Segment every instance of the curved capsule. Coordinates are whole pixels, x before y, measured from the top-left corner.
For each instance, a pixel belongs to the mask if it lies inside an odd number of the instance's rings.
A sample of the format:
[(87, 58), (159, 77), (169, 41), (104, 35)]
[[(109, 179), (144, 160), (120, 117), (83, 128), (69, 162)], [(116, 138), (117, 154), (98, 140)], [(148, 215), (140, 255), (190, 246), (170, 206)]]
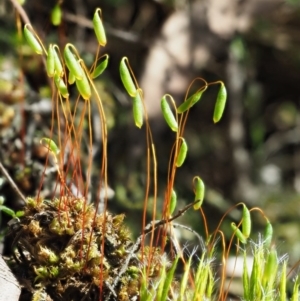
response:
[(60, 151), (58, 147), (54, 141), (52, 139), (43, 137), (40, 141), (40, 143), (50, 150), (53, 154), (57, 155), (61, 152)]
[(170, 210), (169, 208), (169, 214), (172, 215), (176, 208), (177, 202), (177, 197), (176, 192), (172, 189), (170, 200), (169, 206)]
[(185, 160), (187, 154), (188, 148), (187, 144), (184, 138), (181, 137), (180, 140), (181, 140), (181, 144), (176, 160), (176, 167), (181, 167)]
[(195, 204), (194, 205), (194, 210), (197, 210), (201, 208), (204, 199), (205, 191), (205, 186), (203, 182), (200, 177), (195, 177), (194, 180), (195, 197), (195, 201), (199, 201)]
[(213, 119), (214, 123), (217, 123), (221, 118), (223, 114), (225, 107), (227, 97), (227, 93), (225, 85), (222, 82), (218, 93), (216, 102), (214, 110)]
[[(177, 132), (178, 130), (178, 124), (176, 120), (168, 102), (166, 98), (166, 96), (165, 94), (161, 100), (161, 108), (163, 115), (164, 118), (171, 129), (172, 131)], [(172, 101), (174, 105), (175, 103), (172, 97), (170, 95), (170, 97)]]
[(242, 231), (243, 235), (247, 238), (250, 236), (251, 232), (251, 217), (249, 209), (244, 205), (243, 206), (242, 224)]
[(142, 99), (140, 94), (142, 93), (141, 89), (138, 89), (135, 98), (134, 96), (132, 100), (133, 102), (133, 115), (135, 123), (135, 125), (139, 128), (141, 128), (143, 124), (143, 106)]
[(71, 44), (69, 43), (65, 46), (64, 51), (64, 56), (65, 62), (70, 72), (74, 75), (76, 79), (81, 80), (83, 77), (83, 70), (81, 66), (70, 49), (70, 47), (74, 48), (75, 47)]
[(54, 52), (53, 46), (51, 43), (48, 48), (48, 53), (46, 61), (46, 67), (47, 73), (49, 77), (53, 77), (55, 73), (55, 69), (54, 56), (55, 55)]
[(68, 78), (68, 82), (70, 85), (74, 83), (76, 79), (73, 73), (71, 72), (69, 72)]
[(83, 72), (83, 76), (82, 79), (76, 79), (76, 85), (79, 92), (82, 97), (86, 100), (90, 99), (91, 95), (91, 90), (89, 82), (86, 75)]
[(58, 4), (54, 6), (51, 13), (51, 21), (54, 26), (57, 26), (61, 24), (62, 17), (62, 13), (61, 6)]
[(64, 73), (64, 69), (63, 68), (60, 57), (57, 52), (56, 49), (56, 47), (59, 51), (59, 49), (57, 45), (54, 45), (53, 48), (54, 52), (53, 57), (54, 57), (54, 61), (55, 75), (60, 76), (58, 77), (62, 77)]
[(104, 72), (108, 65), (109, 57), (110, 56), (106, 54), (102, 57), (105, 57), (101, 63), (100, 61), (100, 63), (95, 69), (92, 75), (92, 77), (93, 79), (98, 77), (99, 76)]
[(28, 24), (27, 23), (24, 27), (24, 35), (27, 42), (32, 49), (38, 54), (43, 54), (43, 49), (40, 43), (34, 34), (30, 31), (28, 27), (33, 28)]
[(206, 86), (205, 88), (197, 92), (191, 96), (178, 107), (177, 110), (178, 113), (183, 113), (189, 109), (200, 100), (202, 95), (206, 89)]
[(123, 84), (127, 92), (131, 97), (135, 97), (137, 93), (137, 89), (133, 80), (130, 72), (125, 61), (129, 62), (128, 61), (127, 57), (123, 57), (120, 64), (120, 76)]
[(62, 78), (56, 75), (54, 77), (54, 81), (59, 92), (64, 98), (68, 98), (69, 95), (67, 87), (64, 82)]
[(234, 232), (236, 236), (239, 240), (241, 243), (245, 244), (247, 243), (247, 239), (236, 225), (233, 221), (231, 224), (231, 227)]
[(105, 31), (103, 25), (103, 23), (99, 15), (99, 11), (101, 14), (101, 10), (99, 7), (95, 12), (93, 18), (93, 25), (94, 29), (98, 42), (101, 46), (105, 46), (107, 42)]

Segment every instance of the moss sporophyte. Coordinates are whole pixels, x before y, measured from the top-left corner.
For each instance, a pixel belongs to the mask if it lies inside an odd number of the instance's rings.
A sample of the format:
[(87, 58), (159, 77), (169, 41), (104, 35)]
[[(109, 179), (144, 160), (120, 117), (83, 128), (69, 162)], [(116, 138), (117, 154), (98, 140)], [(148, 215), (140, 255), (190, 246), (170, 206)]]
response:
[[(224, 83), (220, 81), (210, 82), (198, 77), (189, 85), (184, 101), (178, 107), (172, 96), (165, 94), (161, 100), (162, 115), (175, 141), (171, 149), (162, 207), (162, 211), (158, 211), (158, 187), (156, 150), (153, 141), (142, 90), (126, 56), (120, 60), (120, 77), (128, 96), (132, 100), (134, 124), (145, 132), (147, 147), (146, 161), (144, 206), (138, 239), (133, 239), (130, 231), (124, 224), (124, 214), (114, 215), (108, 211), (108, 154), (107, 149), (108, 137), (107, 122), (101, 94), (96, 87), (96, 79), (104, 73), (108, 63), (108, 54), (100, 55), (102, 48), (107, 42), (100, 8), (95, 10), (93, 22), (98, 49), (92, 65), (87, 64), (81, 56), (75, 45), (68, 42), (62, 50), (56, 43), (45, 46), (30, 24), (24, 26), (24, 36), (34, 53), (42, 57), (49, 80), (53, 88), (51, 126), (47, 136), (39, 138), (47, 154), (45, 166), (41, 176), (38, 192), (34, 197), (22, 196), (25, 202), (23, 214), (15, 214), (2, 204), (0, 209), (13, 217), (15, 221), (10, 226), (14, 249), (12, 269), (16, 274), (20, 283), (24, 284), (21, 300), (100, 300), (143, 301), (188, 300), (228, 300), (229, 286), (226, 277), (226, 266), (235, 245), (237, 256), (240, 252), (244, 259), (242, 280), (243, 294), (241, 298), (248, 301), (261, 300), (286, 300), (286, 260), (279, 260), (276, 249), (272, 243), (272, 225), (259, 208), (249, 208), (244, 204), (238, 204), (225, 213), (217, 228), (210, 232), (203, 207), (205, 199), (205, 186), (202, 177), (197, 175), (190, 181), (194, 195), (188, 204), (179, 209), (176, 177), (188, 157), (188, 140), (183, 136), (189, 112), (203, 98), (206, 91), (216, 85), (220, 85), (213, 115), (213, 122), (219, 122), (224, 112), (227, 95)], [(92, 119), (96, 107), (101, 131), (101, 168), (98, 172), (98, 187), (96, 194), (91, 193), (93, 171), (94, 125)], [(204, 238), (187, 226), (177, 223), (176, 220), (192, 207), (198, 215), (205, 233)], [(266, 221), (266, 234), (255, 243), (252, 239), (252, 212), (259, 212)], [(241, 219), (231, 222), (232, 234), (227, 240), (222, 230), (223, 222), (231, 210), (242, 205)], [(190, 252), (181, 242), (176, 235), (177, 229), (190, 231), (198, 240), (197, 246)], [(296, 300), (300, 281), (296, 278), (290, 300)], [(246, 260), (249, 249), (254, 263), (250, 267)], [(44, 190), (50, 178), (53, 184), (50, 193)], [(150, 223), (147, 214), (149, 207), (151, 215)], [(60, 25), (60, 20), (54, 18), (56, 25)], [(215, 263), (216, 259), (221, 261), (220, 267)]]

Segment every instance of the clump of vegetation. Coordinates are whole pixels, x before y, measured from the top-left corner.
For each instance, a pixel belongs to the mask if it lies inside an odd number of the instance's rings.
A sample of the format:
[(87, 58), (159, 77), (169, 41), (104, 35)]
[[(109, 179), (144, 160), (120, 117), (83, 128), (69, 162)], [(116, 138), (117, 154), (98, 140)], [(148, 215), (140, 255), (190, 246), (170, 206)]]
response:
[(123, 215), (113, 216), (107, 213), (97, 215), (93, 205), (87, 205), (85, 199), (77, 198), (63, 197), (59, 199), (43, 200), (27, 198), (23, 216), (18, 224), (13, 224), (12, 231), (14, 241), (16, 264), (16, 269), (22, 268), (24, 278), (32, 280), (31, 286), (41, 288), (34, 294), (41, 294), (40, 290), (46, 291), (53, 299), (74, 300), (74, 298), (93, 300), (98, 300), (101, 292), (104, 296), (114, 291), (118, 300), (128, 300), (139, 293), (138, 274), (130, 265), (138, 266), (137, 258), (131, 258), (125, 272), (121, 277), (117, 287), (113, 290), (108, 289), (113, 285), (115, 278), (120, 275), (123, 263), (129, 252), (132, 243), (128, 230), (123, 223)]
[[(106, 212), (98, 215), (93, 204), (87, 205), (84, 198), (61, 197), (60, 199), (45, 200), (41, 199), (27, 198), (22, 217), (11, 224), (11, 234), (14, 238), (13, 246), (15, 250), (13, 270), (18, 276), (19, 280), (32, 294), (32, 301), (39, 296), (47, 294), (54, 300), (72, 300), (76, 299), (99, 300), (101, 296), (107, 300), (134, 300), (134, 296), (143, 300), (166, 300), (170, 298), (174, 300), (197, 300), (199, 296), (212, 297), (214, 282), (212, 263), (213, 259), (211, 254), (204, 248), (195, 276), (195, 282), (197, 286), (193, 288), (188, 285), (188, 280), (191, 275), (192, 260), (196, 252), (190, 256), (185, 265), (185, 271), (181, 279), (176, 280), (175, 276), (180, 254), (174, 255), (173, 259), (159, 248), (146, 246), (141, 250), (142, 236), (135, 243), (131, 240), (129, 231), (123, 223), (124, 215), (112, 215)], [(149, 224), (144, 234), (150, 233), (153, 225)], [(158, 221), (155, 226), (162, 225), (165, 221)], [(27, 300), (28, 296), (24, 294), (21, 300)]]
[[(193, 178), (194, 200), (183, 208), (178, 209), (175, 185), (176, 172), (184, 164), (188, 151), (188, 144), (184, 137), (184, 131), (189, 111), (202, 97), (205, 91), (212, 85), (219, 85), (219, 90), (212, 119), (216, 124), (223, 115), (227, 97), (225, 85), (220, 81), (209, 83), (201, 78), (195, 79), (190, 86), (184, 101), (178, 108), (171, 94), (164, 95), (161, 100), (162, 113), (168, 126), (175, 136), (175, 142), (171, 151), (169, 168), (162, 214), (157, 214), (157, 165), (154, 145), (143, 99), (143, 93), (136, 80), (127, 58), (122, 59), (120, 65), (120, 76), (127, 93), (132, 99), (134, 122), (138, 128), (146, 127), (147, 147), (147, 178), (145, 190), (143, 221), (140, 235), (135, 242), (131, 237), (130, 232), (123, 223), (124, 215), (112, 215), (107, 210), (107, 125), (103, 103), (94, 83), (94, 79), (104, 73), (110, 57), (106, 54), (99, 57), (100, 49), (107, 43), (100, 9), (96, 9), (93, 20), (94, 28), (99, 47), (94, 64), (88, 68), (74, 45), (68, 43), (62, 52), (56, 44), (45, 47), (29, 23), (24, 26), (24, 34), (28, 43), (37, 54), (42, 56), (53, 91), (52, 129), (49, 136), (41, 138), (40, 142), (47, 150), (47, 158), (38, 195), (34, 197), (22, 197), (25, 202), (23, 213), (16, 214), (3, 205), (0, 209), (15, 218), (10, 224), (10, 231), (13, 237), (14, 256), (12, 266), (23, 288), (21, 300), (90, 300), (146, 300), (227, 300), (231, 280), (226, 284), (226, 264), (234, 241), (237, 241), (237, 254), (242, 252), (244, 259), (242, 276), (243, 300), (276, 300), (285, 301), (287, 297), (287, 258), (278, 259), (277, 251), (272, 243), (272, 227), (266, 216), (266, 233), (255, 244), (251, 239), (251, 213), (255, 211), (262, 212), (257, 208), (248, 209), (243, 203), (242, 216), (239, 224), (232, 223), (232, 236), (228, 246), (221, 230), (222, 219), (217, 229), (210, 234), (202, 205), (205, 195), (205, 186), (200, 176)], [(202, 215), (206, 237), (204, 239), (190, 229), (199, 239), (199, 246), (186, 259), (185, 250), (174, 234), (174, 228), (188, 228), (174, 221), (192, 207)], [(93, 162), (93, 128), (91, 120), (91, 101), (96, 103), (101, 122), (102, 146), (102, 165), (99, 175), (99, 188), (95, 199), (90, 198), (90, 186)], [(48, 174), (50, 161), (56, 177), (52, 198), (45, 198), (40, 191)], [(152, 220), (147, 224), (146, 212), (149, 208), (149, 196), (153, 189)], [(298, 300), (299, 281), (296, 276), (290, 300)], [(214, 262), (218, 256), (223, 263), (218, 276)], [(252, 267), (247, 260), (248, 246), (253, 257)], [(195, 93), (190, 93), (191, 87), (200, 84)], [(217, 245), (220, 240), (222, 249), (220, 253)], [(75, 90), (78, 97), (71, 97)], [(178, 273), (181, 264), (184, 270)], [(54, 11), (60, 11), (57, 5)]]

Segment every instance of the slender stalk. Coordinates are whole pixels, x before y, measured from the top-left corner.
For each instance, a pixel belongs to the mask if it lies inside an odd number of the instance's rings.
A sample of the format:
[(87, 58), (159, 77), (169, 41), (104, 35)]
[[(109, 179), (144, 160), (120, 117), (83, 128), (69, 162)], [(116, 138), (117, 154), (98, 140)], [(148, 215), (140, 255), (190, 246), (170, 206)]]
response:
[(0, 169), (3, 174), (6, 178), (13, 189), (19, 196), (24, 202), (26, 202), (26, 198), (25, 197), (19, 189), (13, 179), (11, 178), (6, 169), (0, 161)]

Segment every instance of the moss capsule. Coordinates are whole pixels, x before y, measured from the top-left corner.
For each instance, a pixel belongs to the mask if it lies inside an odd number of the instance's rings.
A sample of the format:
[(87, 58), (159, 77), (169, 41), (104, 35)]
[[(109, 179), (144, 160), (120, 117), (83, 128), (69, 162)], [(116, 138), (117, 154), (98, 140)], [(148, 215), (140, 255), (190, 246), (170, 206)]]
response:
[(74, 83), (76, 79), (76, 78), (72, 72), (70, 71), (68, 75), (68, 82), (70, 85)]
[(247, 238), (250, 236), (251, 232), (251, 217), (249, 209), (244, 205), (243, 206), (242, 224), (242, 231), (243, 235)]
[(76, 79), (81, 80), (83, 77), (83, 73), (84, 73), (81, 66), (70, 49), (70, 48), (74, 48), (75, 49), (73, 45), (69, 43), (65, 46), (64, 51), (64, 57), (66, 65), (70, 72), (72, 72)]
[(85, 73), (83, 71), (83, 74), (82, 79), (76, 79), (76, 85), (79, 92), (82, 97), (86, 100), (90, 99), (91, 95), (91, 89), (88, 78), (87, 77)]
[(181, 144), (179, 150), (176, 160), (176, 167), (181, 167), (185, 160), (187, 154), (188, 148), (187, 144), (184, 138), (179, 139), (181, 140)]
[(236, 225), (233, 221), (231, 224), (231, 227), (234, 232), (236, 236), (239, 240), (241, 243), (245, 244), (247, 243), (247, 239)]
[(137, 89), (131, 75), (128, 66), (127, 68), (126, 60), (128, 64), (128, 60), (127, 57), (123, 57), (120, 64), (120, 76), (123, 84), (127, 92), (131, 97), (135, 97), (137, 93)]
[(177, 197), (176, 192), (172, 189), (170, 200), (169, 207), (169, 214), (172, 215), (176, 208), (177, 201)]
[(53, 8), (51, 14), (51, 21), (54, 26), (59, 26), (61, 23), (62, 17), (62, 13), (61, 6), (58, 4), (56, 4)]
[(64, 98), (67, 98), (69, 95), (67, 87), (62, 78), (56, 75), (54, 77), (54, 81), (59, 92)]
[(141, 128), (143, 124), (143, 105), (141, 95), (142, 92), (141, 89), (138, 89), (135, 97), (132, 98), (133, 106), (133, 115), (135, 123), (135, 125), (139, 128)]
[(50, 150), (54, 155), (58, 155), (60, 151), (58, 147), (54, 141), (52, 139), (43, 137), (40, 141), (40, 143)]
[(55, 73), (54, 55), (54, 51), (53, 46), (51, 43), (48, 48), (48, 53), (46, 61), (46, 67), (47, 73), (49, 77), (53, 77)]
[(99, 76), (104, 72), (108, 65), (109, 57), (106, 53), (101, 59), (103, 60), (100, 63), (95, 69), (92, 75), (92, 77), (93, 79), (98, 77)]
[(55, 75), (59, 76), (57, 77), (62, 77), (64, 73), (64, 71), (61, 61), (60, 56), (58, 54), (56, 49), (58, 49), (59, 52), (59, 49), (57, 45), (54, 45), (53, 48), (54, 52), (53, 55), (54, 61)]
[(225, 107), (227, 97), (227, 93), (225, 85), (222, 82), (218, 93), (216, 102), (214, 110), (213, 119), (214, 123), (217, 123), (221, 118), (223, 114)]
[[(161, 100), (161, 108), (163, 115), (164, 118), (171, 129), (172, 131), (177, 132), (178, 130), (178, 124), (172, 111), (168, 102), (166, 98), (166, 96), (165, 94)], [(174, 104), (176, 104), (175, 103), (172, 97), (170, 96), (171, 99)]]
[(205, 88), (198, 91), (194, 94), (192, 95), (177, 108), (177, 112), (179, 113), (183, 113), (189, 109), (194, 105), (200, 100), (203, 93), (205, 92), (206, 88), (205, 86)]
[(104, 28), (103, 23), (99, 14), (101, 14), (101, 9), (99, 8), (97, 8), (94, 14), (93, 19), (93, 25), (94, 29), (98, 42), (101, 46), (105, 46), (107, 42), (106, 36)]
[(33, 33), (31, 32), (32, 28), (29, 24), (26, 24), (24, 27), (24, 35), (27, 42), (32, 49), (38, 54), (43, 54), (43, 49), (39, 41)]
[(194, 210), (199, 210), (202, 205), (204, 199), (205, 193), (205, 187), (204, 183), (200, 177), (195, 177), (194, 180), (195, 199), (195, 201), (199, 201), (193, 206), (194, 208)]

